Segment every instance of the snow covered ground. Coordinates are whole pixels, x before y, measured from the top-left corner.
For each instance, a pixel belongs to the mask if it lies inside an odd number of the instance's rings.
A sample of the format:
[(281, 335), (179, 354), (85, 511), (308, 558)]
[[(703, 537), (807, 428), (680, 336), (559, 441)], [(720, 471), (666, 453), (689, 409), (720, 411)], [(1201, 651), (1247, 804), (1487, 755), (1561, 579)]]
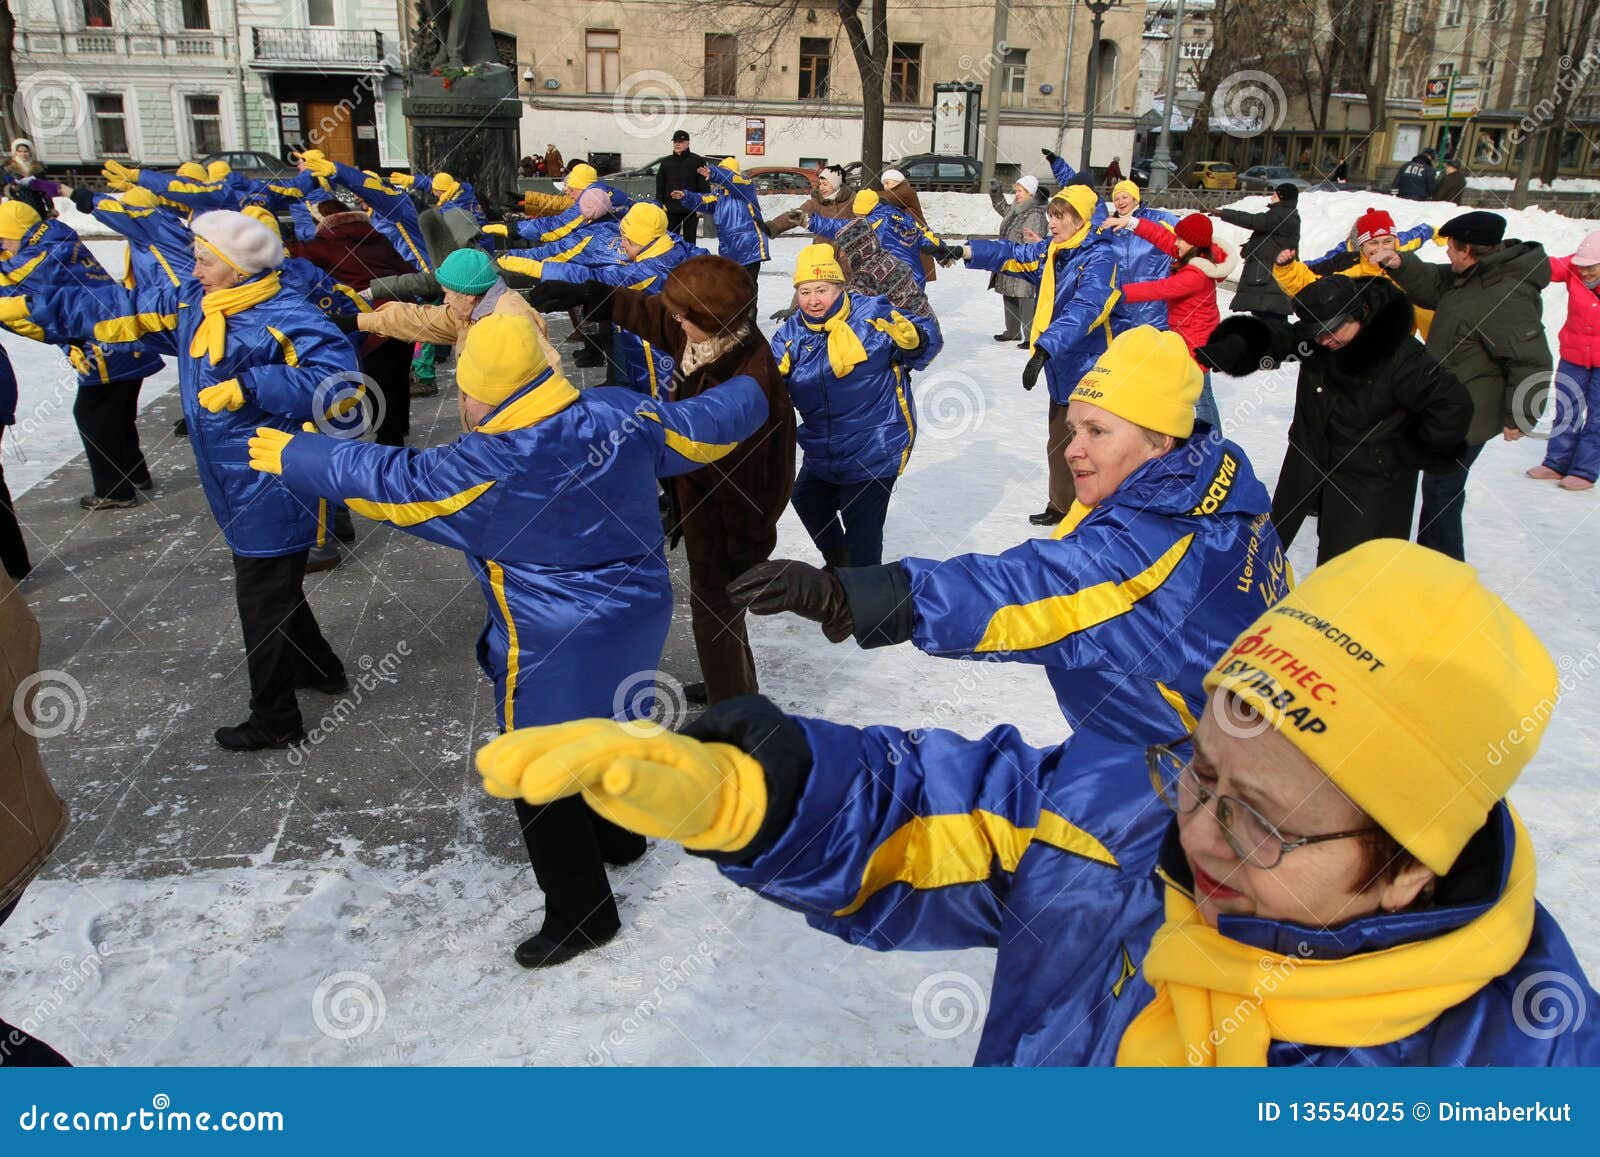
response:
[[(443, 862), (418, 868), (397, 855), (376, 865), (339, 853), (315, 862), (276, 863), (269, 848), (253, 866), (145, 880), (50, 876), (36, 883), (0, 938), (0, 1009), (84, 1063), (145, 1064), (702, 1064), (961, 1064), (970, 1061), (992, 971), (989, 952), (877, 955), (812, 932), (801, 919), (727, 885), (709, 865), (660, 845), (622, 883), (625, 930), (608, 948), (550, 974), (526, 974), (509, 961), (513, 929), (527, 924), (527, 873), (465, 845)], [(1600, 973), (1600, 871), (1592, 833), (1600, 815), (1592, 759), (1600, 740), (1600, 585), (1595, 493), (1572, 495), (1521, 476), (1540, 456), (1542, 442), (1491, 443), (1474, 471), (1467, 504), (1468, 552), (1489, 583), (1538, 630), (1569, 682), (1538, 757), (1513, 795), (1538, 846), (1540, 897), (1562, 922), (1590, 973)], [(1031, 533), (1024, 517), (1042, 504), (1045, 395), (1019, 388), (1026, 353), (991, 340), (1001, 316), (983, 273), (950, 269), (929, 289), (948, 341), (941, 359), (915, 382), (921, 437), (890, 509), (884, 554), (935, 557), (1008, 548)], [(1058, 741), (1065, 730), (1042, 672), (1031, 666), (945, 663), (903, 647), (867, 652), (826, 643), (815, 626), (785, 615), (750, 625), (765, 691), (786, 708), (856, 724), (945, 725), (971, 736), (1008, 721), (1039, 745)], [(1272, 487), (1294, 398), (1293, 368), (1217, 384), (1226, 428)], [(1316, 194), (1302, 200), (1307, 253), (1321, 253), (1369, 203), (1388, 205), (1400, 225), (1445, 219), (1454, 209), (1356, 194)], [(1515, 214), (1511, 232), (1566, 254), (1593, 225), (1534, 211)], [(35, 476), (77, 453), (69, 415), (20, 439)], [(782, 238), (760, 287), (762, 316), (789, 301), (787, 271), (804, 238)], [(22, 369), (24, 414), (58, 355), (8, 335), (2, 339)], [(812, 560), (815, 553), (792, 512), (781, 525), (778, 555)], [(1545, 316), (1552, 345), (1565, 311), (1559, 291), (1550, 291)], [(1310, 568), (1314, 542), (1308, 532), (1290, 555), (1300, 574)], [(6, 459), (14, 490), (26, 490), (25, 471)]]

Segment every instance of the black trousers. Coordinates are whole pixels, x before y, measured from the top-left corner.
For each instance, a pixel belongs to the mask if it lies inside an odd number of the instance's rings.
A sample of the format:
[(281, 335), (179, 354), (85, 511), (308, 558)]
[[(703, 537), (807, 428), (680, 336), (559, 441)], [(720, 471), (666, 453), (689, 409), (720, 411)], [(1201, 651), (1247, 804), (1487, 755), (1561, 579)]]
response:
[(606, 871), (606, 864), (625, 864), (641, 856), (647, 846), (644, 837), (617, 826), (593, 812), (581, 797), (574, 795), (538, 807), (515, 800), (517, 818), (538, 885), (545, 895), (545, 917), (541, 932), (546, 938), (560, 942), (578, 936), (595, 943), (606, 939), (620, 928), (620, 919)]
[[(71, 1066), (69, 1062), (48, 1045), (0, 1018), (0, 1067), (60, 1067)], [(14, 900), (6, 907), (0, 910), (0, 924), (4, 923), (17, 906), (18, 901)]]
[(133, 498), (136, 485), (148, 483), (150, 476), (140, 445), (136, 422), (138, 395), (143, 379), (130, 379), (80, 387), (76, 396), (73, 413), (88, 460), (95, 494), (104, 498)]
[(699, 218), (698, 214), (692, 210), (676, 209), (670, 208), (666, 210), (668, 231), (679, 234), (690, 246), (696, 244), (698, 222)]
[(828, 565), (857, 567), (881, 565), (883, 533), (887, 510), (896, 480), (895, 476), (848, 483), (839, 483), (815, 476), (803, 464), (791, 491), (791, 504)]
[(308, 553), (304, 551), (265, 559), (233, 555), (236, 580), (236, 597), (246, 649), (251, 693), (251, 722), (277, 735), (299, 731), (302, 722), (294, 687), (317, 678), (329, 678), (344, 672), (342, 663), (325, 640), (304, 595), (302, 585)]
[(22, 531), (16, 516), (12, 498), (4, 479), (3, 464), (0, 464), (0, 566), (14, 579), (19, 581), (31, 571), (31, 565)]
[(363, 372), (371, 381), (375, 411), (374, 437), (378, 444), (388, 446), (402, 446), (409, 432), (410, 410), (411, 401), (409, 384), (412, 344), (391, 339), (380, 342), (361, 358)]

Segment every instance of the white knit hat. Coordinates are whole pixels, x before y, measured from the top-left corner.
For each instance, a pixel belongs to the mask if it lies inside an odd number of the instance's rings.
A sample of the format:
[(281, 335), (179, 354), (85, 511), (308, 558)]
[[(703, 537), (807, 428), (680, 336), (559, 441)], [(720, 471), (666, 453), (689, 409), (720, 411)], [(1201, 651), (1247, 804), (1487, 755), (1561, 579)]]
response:
[(1020, 177), (1016, 183), (1024, 188), (1030, 196), (1036, 196), (1038, 191), (1039, 183), (1037, 178), (1031, 174), (1027, 174)]
[(885, 186), (896, 184), (904, 183), (906, 179), (904, 175), (900, 170), (892, 168), (883, 172), (881, 182)]
[(191, 233), (204, 241), (227, 262), (243, 274), (252, 275), (280, 266), (286, 256), (281, 238), (260, 222), (239, 212), (218, 210), (204, 213), (195, 217), (191, 224)]

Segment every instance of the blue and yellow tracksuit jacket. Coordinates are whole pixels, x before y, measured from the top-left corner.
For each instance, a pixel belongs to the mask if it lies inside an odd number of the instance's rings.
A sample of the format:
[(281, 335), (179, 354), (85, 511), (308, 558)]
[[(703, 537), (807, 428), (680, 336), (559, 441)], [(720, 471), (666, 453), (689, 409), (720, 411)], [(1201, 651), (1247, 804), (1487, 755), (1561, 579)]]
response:
[(612, 219), (590, 222), (558, 239), (544, 242), (526, 248), (510, 249), (498, 255), (498, 263), (504, 268), (514, 271), (519, 270), (518, 262), (528, 260), (566, 262), (587, 266), (625, 264), (629, 259), (621, 244), (620, 226)]
[(417, 211), (408, 193), (378, 177), (339, 162), (335, 162), (335, 175), (327, 180), (349, 190), (369, 208), (372, 225), (389, 240), (400, 256), (420, 272), (432, 272), (431, 266)]
[[(35, 296), (72, 301), (75, 307), (97, 317), (96, 311), (120, 313), (126, 300), (125, 289), (101, 266), (75, 231), (59, 220), (42, 221), (20, 241), (13, 257), (0, 263), (0, 283), (6, 296)], [(89, 334), (66, 336), (26, 320), (10, 324), (11, 329), (28, 337), (58, 345), (72, 367), (80, 387), (147, 378), (165, 366), (155, 347), (135, 341), (97, 340)]]
[[(1131, 228), (1105, 235), (1117, 250), (1119, 284), (1164, 279), (1171, 273), (1171, 257), (1135, 235)], [(1167, 303), (1163, 301), (1132, 302), (1119, 298), (1110, 316), (1113, 335), (1141, 325), (1148, 325), (1164, 330), (1169, 328)], [(1179, 214), (1145, 206), (1141, 203), (1132, 214), (1133, 218), (1153, 221), (1171, 230), (1179, 220)], [(1076, 170), (1067, 162), (1058, 158), (1051, 164), (1052, 174), (1060, 187), (1076, 182)]]
[(715, 187), (706, 194), (686, 190), (680, 203), (684, 208), (711, 215), (716, 228), (719, 255), (742, 265), (764, 262), (770, 258), (770, 249), (767, 237), (760, 227), (762, 221), (755, 183), (714, 164), (711, 168), (710, 182)]
[(242, 207), (241, 195), (243, 191), (238, 181), (182, 177), (175, 173), (141, 168), (136, 183), (165, 200), (184, 207), (192, 214), (217, 210), (237, 210)]
[[(623, 253), (623, 264), (585, 264), (569, 261), (542, 265), (543, 280), (574, 283), (595, 282), (639, 290), (652, 295), (660, 293), (671, 270), (688, 258), (707, 254), (705, 250), (688, 244), (675, 234), (666, 233), (630, 260)], [(621, 373), (621, 385), (651, 397), (667, 397), (675, 367), (674, 359), (635, 335), (617, 326), (614, 338), (614, 346)]]
[(1161, 743), (1192, 731), (1206, 701), (1201, 681), (1218, 655), (1270, 605), (1288, 592), (1292, 579), (1270, 517), (1270, 497), (1238, 445), (1209, 437), (1197, 437), (1145, 463), (1062, 537), (1029, 540), (998, 555), (966, 555), (944, 560), (902, 558), (892, 582), (902, 592), (891, 600), (901, 624), (885, 641), (907, 636), (922, 652), (945, 657), (1036, 663), (1044, 667), (1064, 716), (1075, 733), (1089, 728), (1136, 743)]
[(575, 204), (557, 214), (531, 218), (516, 222), (514, 228), (516, 235), (525, 241), (541, 244), (560, 240), (572, 233), (585, 227), (587, 222)]
[[(1109, 345), (1113, 335), (1109, 315), (1120, 297), (1116, 242), (1097, 231), (1105, 218), (1103, 206), (1097, 210), (1082, 241), (1076, 247), (1057, 249), (1050, 322), (1034, 341), (1034, 348), (1046, 352), (1045, 376), (1053, 403), (1066, 405), (1075, 386)], [(1052, 245), (1048, 239), (1035, 243), (1016, 243), (997, 240), (974, 239), (968, 242), (972, 255), (966, 266), (1019, 277), (1039, 286), (1042, 282), (1041, 267)]]
[(487, 619), (476, 650), (481, 667), (494, 685), (501, 726), (509, 728), (595, 717), (624, 717), (647, 697), (623, 689), (658, 666), (671, 618), (672, 592), (664, 551), (656, 479), (695, 470), (731, 451), (766, 421), (766, 399), (752, 378), (735, 378), (682, 403), (647, 400), (625, 389), (601, 387), (581, 392), (548, 370), (497, 407), (477, 428), (448, 445), (420, 450), (296, 436), (284, 451), (282, 480), (309, 505), (321, 494), (340, 496), (356, 514), (388, 521), (411, 534), (464, 552), (487, 603)]
[(798, 309), (780, 324), (769, 343), (801, 421), (796, 437), (803, 454), (803, 469), (825, 480), (840, 483), (896, 478), (905, 468), (914, 445), (917, 424), (909, 371), (924, 369), (942, 349), (942, 333), (936, 318), (905, 314), (922, 335), (922, 344), (912, 352), (900, 349), (889, 336), (871, 323), (889, 320), (894, 308), (886, 298), (844, 292), (825, 321), (842, 314), (868, 357), (842, 378), (835, 376), (828, 354), (828, 336), (821, 323), (810, 323)]
[[(438, 198), (437, 205), (441, 210), (447, 207), (463, 209), (471, 214), (481, 226), (487, 222), (487, 217), (476, 194), (475, 188), (470, 181), (460, 180), (454, 190), (447, 196)], [(432, 177), (426, 174), (414, 175), (412, 188), (428, 196), (434, 196)]]
[[(58, 334), (113, 343), (136, 340), (178, 358), (181, 403), (205, 496), (232, 552), (246, 557), (275, 557), (306, 549), (317, 543), (321, 504), (295, 497), (276, 477), (249, 468), (248, 440), (261, 425), (294, 432), (338, 399), (340, 390), (360, 381), (359, 365), (351, 342), (297, 291), (285, 285), (275, 296), (227, 317), (223, 356), (214, 366), (206, 354), (192, 355), (189, 350), (202, 320), (203, 287), (190, 278), (181, 287), (145, 286), (130, 294), (118, 287), (111, 299), (64, 293), (26, 294), (30, 317), (50, 341)], [(210, 413), (197, 402), (200, 390), (237, 378), (247, 399), (239, 410)]]
[(131, 207), (112, 195), (95, 194), (92, 217), (128, 239), (128, 267), (122, 283), (130, 289), (138, 285), (159, 284), (178, 285), (193, 272), (193, 236), (176, 213), (164, 207)]
[[(926, 274), (922, 265), (921, 254), (942, 244), (938, 237), (919, 223), (912, 214), (882, 201), (861, 219), (868, 222), (883, 249), (901, 261), (911, 270), (919, 288), (926, 288)], [(856, 217), (834, 218), (811, 214), (809, 228), (815, 236), (832, 239)]]
[[(1360, 246), (1352, 239), (1347, 237), (1319, 257), (1304, 262), (1319, 274), (1332, 271), (1320, 267), (1327, 263), (1347, 261), (1352, 255), (1359, 261)], [(1432, 225), (1425, 223), (1395, 233), (1400, 252), (1414, 251), (1424, 243), (1435, 239), (1436, 231)]]
[[(798, 717), (812, 761), (787, 826), (744, 862), (722, 864), (727, 877), (805, 915), (812, 926), (874, 950), (994, 947), (997, 951), (987, 1018), (975, 1058), (979, 1065), (1113, 1065), (1124, 1030), (1155, 996), (1139, 968), (1164, 917), (1165, 887), (1193, 888), (1171, 814), (1150, 789), (1143, 748), (1086, 731), (1053, 748), (1032, 748), (1008, 725), (973, 740), (942, 730), (850, 727)], [(1596, 1000), (1566, 939), (1550, 914), (1538, 906), (1529, 945), (1516, 967), (1407, 1038), (1362, 1049), (1271, 1042), (1266, 1060), (1273, 1066), (1600, 1064), (1600, 1023), (1593, 1019), (1543, 1040), (1520, 1029), (1527, 1012), (1513, 1001), (1519, 985), (1539, 972), (1559, 972)], [(1503, 802), (1457, 873), (1444, 878), (1433, 908), (1367, 917), (1332, 929), (1241, 917), (1222, 917), (1220, 933), (1268, 952), (1331, 961), (1441, 934), (1477, 918), (1504, 893), (1516, 835)]]

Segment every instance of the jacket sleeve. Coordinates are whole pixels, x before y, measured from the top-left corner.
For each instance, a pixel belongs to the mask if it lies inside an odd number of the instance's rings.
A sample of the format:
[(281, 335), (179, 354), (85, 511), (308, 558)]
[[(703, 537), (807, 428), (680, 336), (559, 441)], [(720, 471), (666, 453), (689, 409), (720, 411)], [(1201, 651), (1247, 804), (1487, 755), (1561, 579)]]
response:
[(1050, 162), (1052, 176), (1059, 186), (1063, 188), (1076, 180), (1077, 174), (1073, 166), (1059, 157)]
[(942, 349), (943, 343), (942, 329), (936, 317), (930, 313), (926, 315), (908, 312), (901, 312), (914, 326), (923, 340), (914, 350), (903, 350), (896, 345), (893, 356), (910, 370), (919, 371), (925, 369)]
[(814, 235), (822, 237), (833, 238), (847, 225), (854, 221), (855, 217), (842, 217), (836, 218), (826, 217), (813, 213), (809, 219), (808, 227)]
[(704, 194), (690, 190), (685, 190), (679, 203), (683, 208), (697, 212), (708, 213), (714, 210), (720, 194), (716, 190)]
[(1396, 374), (1394, 380), (1396, 399), (1413, 417), (1406, 427), (1406, 437), (1414, 441), (1425, 457), (1450, 455), (1465, 443), (1474, 413), (1472, 397), (1456, 376), (1430, 355), (1423, 354), (1425, 370), (1419, 373)]
[(1454, 274), (1450, 266), (1424, 263), (1412, 253), (1401, 252), (1399, 266), (1389, 271), (1391, 276), (1416, 306), (1430, 310), (1437, 310), (1440, 298), (1453, 282)]
[(745, 861), (721, 863), (723, 875), (771, 900), (802, 912), (812, 926), (852, 942), (877, 949), (945, 949), (996, 945), (1013, 877), (1024, 854), (1064, 853), (1081, 857), (1084, 896), (1114, 877), (1118, 861), (1101, 838), (1078, 826), (1085, 818), (1045, 786), (1071, 745), (1042, 749), (1027, 745), (1013, 727), (1004, 726), (971, 740), (943, 730), (907, 731), (891, 727), (852, 728), (816, 719), (794, 718), (810, 750), (811, 764), (777, 839)]
[(357, 322), (361, 331), (406, 341), (454, 344), (460, 335), (447, 307), (440, 305), (420, 305), (392, 302), (379, 309), (361, 315)]
[(1121, 299), (1131, 302), (1143, 302), (1161, 300), (1172, 300), (1192, 295), (1203, 289), (1209, 280), (1200, 270), (1186, 267), (1167, 277), (1145, 281), (1124, 283), (1121, 288)]
[(740, 375), (690, 398), (675, 402), (642, 398), (635, 412), (645, 433), (655, 442), (657, 456), (656, 476), (667, 477), (692, 472), (727, 455), (765, 423), (769, 411), (765, 395), (754, 378)]
[(1549, 399), (1550, 390), (1526, 385), (1531, 382), (1549, 386), (1553, 367), (1549, 346), (1543, 327), (1541, 304), (1536, 292), (1530, 291), (1525, 299), (1521, 294), (1512, 294), (1495, 310), (1492, 323), (1479, 329), (1478, 338), (1501, 371), (1503, 384), (1500, 417), (1502, 428), (1519, 428), (1525, 431), (1532, 430), (1542, 416)]
[(1399, 231), (1396, 235), (1398, 247), (1401, 251), (1408, 251), (1420, 247), (1423, 243), (1437, 239), (1435, 227), (1425, 222), (1407, 229)]
[(1116, 253), (1111, 245), (1098, 245), (1093, 253), (1088, 254), (1078, 272), (1078, 287), (1071, 299), (1055, 310), (1048, 325), (1035, 342), (1036, 348), (1042, 348), (1052, 356), (1075, 345), (1086, 337), (1090, 330), (1104, 319), (1118, 299)]
[(558, 213), (523, 220), (516, 224), (516, 233), (524, 240), (543, 243), (561, 239), (579, 227), (583, 220), (581, 213), (574, 207), (570, 207)]
[(411, 535), (471, 553), (480, 538), (495, 504), (494, 488), (506, 474), (489, 455), (474, 451), (467, 440), (422, 450), (377, 445), (319, 435), (295, 435), (282, 452), (282, 481), (303, 497), (336, 496), (362, 517), (387, 522)]
[(1252, 231), (1263, 231), (1272, 229), (1277, 221), (1270, 212), (1252, 213), (1226, 208), (1211, 210), (1212, 214), (1229, 224)]
[(306, 421), (318, 416), (313, 412), (322, 401), (317, 396), (319, 387), (339, 375), (352, 375), (352, 380), (360, 379), (359, 361), (351, 344), (340, 331), (318, 316), (315, 322), (297, 326), (287, 336), (295, 351), (294, 364), (275, 362), (250, 368), (239, 374), (239, 382), (264, 410), (292, 421)]
[(1272, 268), (1275, 280), (1286, 295), (1292, 298), (1303, 289), (1318, 280), (1318, 275), (1303, 262), (1294, 261), (1284, 265), (1273, 264)]
[(561, 262), (542, 266), (541, 274), (542, 280), (572, 283), (597, 282), (615, 287), (641, 289), (648, 288), (664, 275), (664, 269), (658, 261), (649, 260), (615, 265), (595, 266)]
[(234, 194), (225, 181), (198, 181), (155, 170), (141, 169), (136, 183), (166, 200), (183, 205), (197, 213), (212, 210), (230, 208), (234, 202)]
[(507, 264), (512, 262), (543, 261), (561, 262), (572, 260), (587, 249), (597, 235), (593, 233), (586, 233), (580, 236), (569, 235), (562, 238), (526, 248), (508, 249), (497, 256), (497, 263), (503, 268), (524, 272), (531, 272), (525, 265)]
[(374, 301), (432, 299), (439, 296), (442, 290), (434, 273), (418, 273), (392, 275), (375, 279), (369, 284), (369, 291)]
[(1571, 257), (1549, 257), (1549, 265), (1552, 284), (1559, 284), (1565, 281), (1570, 274), (1572, 260)]
[(1170, 256), (1177, 256), (1175, 234), (1172, 229), (1158, 222), (1145, 218), (1137, 218), (1133, 227), (1136, 236), (1159, 249)]
[(672, 348), (684, 338), (682, 327), (672, 319), (671, 314), (658, 295), (650, 295), (637, 290), (620, 289), (609, 295), (608, 304), (611, 321), (661, 350)]
[(1044, 240), (1030, 243), (980, 239), (973, 239), (968, 242), (972, 256), (965, 261), (966, 267), (1015, 276), (1038, 286), (1041, 280), (1042, 264), (1049, 248), (1049, 242)]
[(523, 194), (523, 206), (528, 213), (541, 217), (547, 217), (559, 215), (574, 207), (575, 199), (563, 193), (550, 194), (530, 191)]
[(31, 320), (44, 331), (44, 336), (9, 327), (25, 336), (57, 343), (99, 342), (108, 346), (138, 341), (153, 352), (177, 354), (179, 289), (169, 282), (138, 286), (131, 292), (120, 289), (93, 294), (54, 290), (35, 295), (27, 293), (24, 287), (5, 287), (0, 293), (27, 297)]

